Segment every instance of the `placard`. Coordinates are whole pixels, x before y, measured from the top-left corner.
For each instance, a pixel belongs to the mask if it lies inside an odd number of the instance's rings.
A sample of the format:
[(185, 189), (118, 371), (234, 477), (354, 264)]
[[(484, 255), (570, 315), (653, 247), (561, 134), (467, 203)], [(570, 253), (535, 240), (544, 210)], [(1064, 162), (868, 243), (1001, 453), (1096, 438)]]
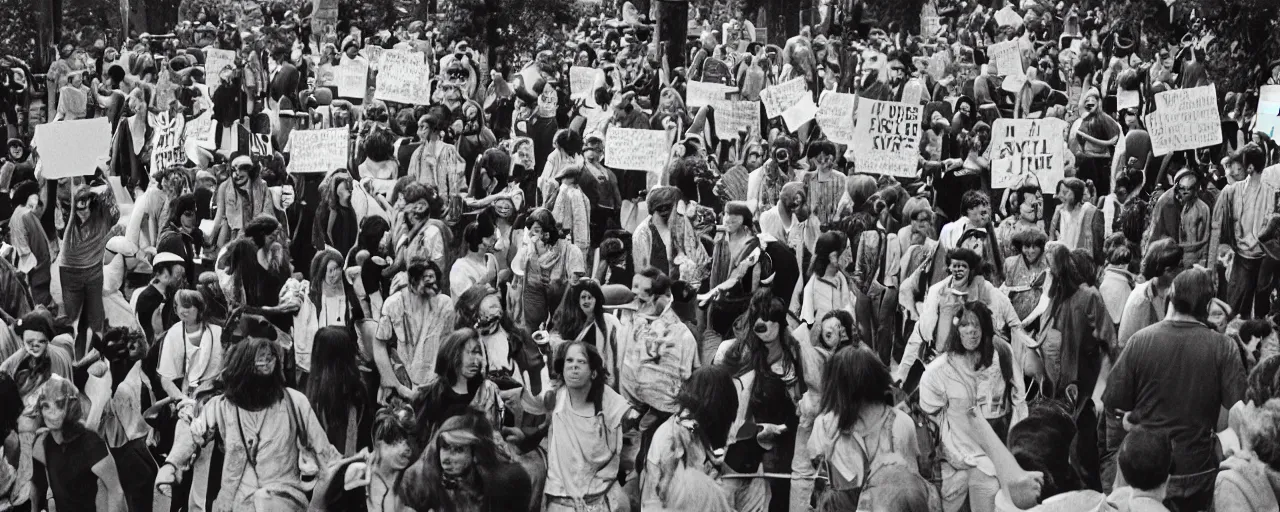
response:
[(210, 139), (209, 135), (212, 129), (213, 122), (212, 115), (212, 111), (206, 111), (199, 115), (185, 122), (184, 131), (184, 139), (188, 141), (205, 141)]
[(570, 68), (570, 78), (571, 98), (594, 101), (594, 91), (600, 85), (604, 84), (605, 79), (603, 70), (588, 67), (578, 66), (574, 66)]
[(1018, 45), (1018, 41), (1015, 40), (992, 44), (988, 48), (988, 54), (991, 64), (995, 66), (998, 75), (1025, 75), (1021, 58), (1021, 53)]
[(183, 142), (183, 137), (185, 130), (185, 121), (183, 116), (179, 115), (171, 118), (168, 111), (163, 111), (150, 117), (150, 123), (153, 128), (151, 159), (151, 171), (155, 172), (173, 166), (180, 166), (186, 163), (187, 157)]
[(808, 95), (801, 97), (799, 101), (785, 111), (782, 116), (785, 126), (793, 133), (797, 131), (801, 126), (810, 121), (814, 120), (818, 107)]
[(686, 99), (687, 107), (691, 108), (707, 106), (712, 104), (716, 101), (724, 99), (727, 92), (734, 90), (733, 88), (716, 83), (712, 83), (689, 81), (686, 85)]
[(857, 96), (853, 94), (841, 93), (826, 91), (820, 99), (818, 110), (815, 117), (818, 124), (829, 140), (836, 143), (848, 145), (854, 143), (854, 124), (857, 102)]
[(340, 64), (334, 73), (339, 93), (339, 97), (346, 98), (364, 99), (367, 93), (368, 81), (369, 61), (362, 59), (351, 59), (344, 56)]
[(748, 131), (755, 130), (758, 134), (760, 123), (760, 101), (753, 101), (720, 100), (712, 102), (713, 112), (713, 134), (720, 139), (738, 139), (740, 131)]
[(1280, 128), (1280, 85), (1267, 85), (1261, 87), (1254, 131), (1265, 133), (1274, 140)]
[(298, 130), (291, 133), (286, 150), (289, 154), (288, 173), (325, 173), (338, 169), (346, 169), (348, 165), (348, 129), (344, 127), (318, 130)]
[(992, 189), (1007, 188), (1015, 185), (1030, 174), (1036, 177), (1042, 190), (1048, 191), (1055, 190), (1058, 184), (1064, 178), (1065, 146), (1064, 134), (1068, 124), (1064, 121), (1056, 118), (1038, 119), (1003, 119), (996, 119), (992, 132), (992, 185)]
[(106, 117), (88, 119), (61, 121), (37, 125), (32, 144), (39, 156), (39, 163), (42, 170), (40, 176), (46, 179), (54, 179), (95, 174), (99, 162), (109, 156), (112, 134)]
[(660, 172), (664, 169), (671, 147), (665, 130), (649, 130), (612, 127), (606, 132), (605, 143), (605, 165), (614, 169)]
[(1137, 108), (1140, 104), (1140, 96), (1138, 91), (1134, 90), (1119, 90), (1116, 95), (1117, 107), (1118, 110), (1122, 110), (1132, 108)]
[(886, 102), (861, 98), (857, 105), (857, 119), (854, 132), (854, 142), (850, 149), (854, 157), (857, 172), (889, 175), (900, 177), (918, 177), (919, 147), (922, 135), (922, 106), (893, 102)]
[(788, 109), (799, 101), (807, 92), (805, 80), (803, 77), (798, 77), (783, 83), (763, 89), (760, 93), (760, 99), (766, 108), (766, 115), (770, 118), (780, 117)]
[(1157, 110), (1147, 117), (1147, 127), (1151, 137), (1154, 156), (1162, 156), (1172, 151), (1191, 150), (1219, 144), (1223, 141), (1220, 115), (1217, 105), (1216, 85), (1162, 92), (1155, 95)]
[(205, 49), (206, 54), (205, 79), (211, 96), (221, 84), (221, 71), (227, 67), (235, 68), (235, 52), (230, 50), (212, 49)]
[(375, 99), (406, 104), (425, 105), (430, 104), (430, 71), (423, 53), (401, 50), (388, 50), (383, 53), (381, 67), (377, 79)]

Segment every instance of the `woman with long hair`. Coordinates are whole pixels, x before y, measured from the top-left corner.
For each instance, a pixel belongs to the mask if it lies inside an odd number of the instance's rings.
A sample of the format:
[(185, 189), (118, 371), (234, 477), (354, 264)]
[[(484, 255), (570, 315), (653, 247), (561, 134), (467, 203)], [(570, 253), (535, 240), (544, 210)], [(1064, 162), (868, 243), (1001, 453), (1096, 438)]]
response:
[[(800, 344), (804, 367), (816, 369), (824, 368), (834, 353), (846, 346), (871, 350), (871, 346), (862, 342), (852, 314), (842, 309), (830, 310), (823, 316), (811, 343)], [(805, 374), (807, 388), (798, 403), (799, 422), (791, 465), (792, 474), (813, 477), (817, 472), (808, 444), (820, 404), (824, 398), (823, 390), (825, 385), (821, 372), (813, 371)], [(812, 479), (794, 479), (791, 484), (791, 501), (794, 507), (807, 507), (813, 490)]]
[[(725, 229), (724, 234), (717, 237), (712, 251), (710, 284), (712, 288), (712, 300), (706, 311), (708, 334), (713, 332), (723, 339), (733, 337), (733, 324), (748, 308), (752, 295), (763, 279), (768, 276), (769, 269), (761, 259), (764, 244), (755, 233), (753, 214), (745, 202), (733, 201), (726, 204), (723, 221)], [(713, 350), (718, 347), (718, 340), (712, 339), (713, 343), (703, 344)], [(703, 357), (707, 358), (715, 353), (704, 350)]]
[(457, 315), (455, 329), (467, 328), (475, 330), (479, 337), (481, 348), (485, 356), (484, 371), (488, 379), (498, 384), (505, 401), (513, 403), (524, 391), (533, 396), (541, 394), (542, 384), (547, 381), (545, 357), (529, 332), (518, 324), (504, 309), (501, 296), (496, 289), (488, 285), (478, 285), (472, 287), (459, 297), (455, 306)]
[(542, 168), (542, 175), (537, 179), (541, 202), (535, 204), (542, 204), (554, 195), (558, 187), (557, 178), (563, 169), (570, 167), (581, 167), (583, 163), (582, 149), (583, 141), (580, 134), (572, 129), (559, 129), (554, 135), (553, 144), (554, 151), (549, 154)]
[(604, 311), (605, 300), (603, 292), (599, 284), (593, 280), (583, 278), (574, 283), (566, 292), (552, 324), (552, 332), (561, 342), (574, 341), (583, 341), (594, 346), (604, 360), (606, 379), (610, 387), (617, 389), (618, 360), (618, 338), (622, 325), (615, 315)]
[(578, 247), (561, 238), (560, 228), (550, 211), (544, 208), (538, 208), (529, 214), (525, 221), (527, 232), (512, 264), (512, 271), (523, 281), (522, 302), (524, 310), (524, 325), (531, 330), (540, 329), (543, 324), (553, 316), (567, 284), (586, 274), (584, 255)]
[(404, 512), (408, 510), (400, 486), (403, 473), (414, 462), (413, 411), (407, 404), (398, 403), (379, 410), (373, 423), (373, 444), (369, 451), (360, 453), (341, 462), (318, 483), (313, 494), (309, 512)]
[[(857, 301), (853, 280), (846, 274), (845, 270), (850, 262), (851, 254), (847, 249), (847, 240), (844, 234), (837, 231), (828, 231), (819, 236), (815, 248), (814, 258), (810, 268), (810, 276), (803, 289), (799, 311), (800, 320), (809, 327), (811, 340), (818, 333), (818, 326), (814, 324), (825, 316), (828, 311), (843, 309), (853, 312)], [(871, 332), (868, 328), (861, 339), (869, 341)]]
[(439, 512), (502, 512), (528, 509), (533, 494), (533, 487), (530, 477), (520, 465), (511, 461), (495, 442), (496, 435), (493, 427), (482, 411), (465, 409), (440, 424), (438, 430), (415, 463), (407, 469), (397, 485), (406, 506), (415, 510), (431, 510)]
[(223, 355), (222, 336), (224, 328), (208, 319), (206, 312), (207, 308), (205, 298), (200, 292), (192, 290), (178, 290), (174, 296), (174, 308), (180, 322), (171, 327), (164, 335), (157, 370), (165, 393), (180, 403), (180, 407), (193, 406), (197, 391), (209, 388), (221, 372)]
[(940, 440), (943, 502), (946, 510), (958, 510), (966, 501), (974, 512), (995, 510), (996, 492), (1005, 487), (1019, 508), (1033, 505), (1040, 492), (1040, 474), (1021, 469), (1004, 443), (1008, 428), (1027, 415), (1020, 365), (1016, 364), (1006, 342), (997, 337), (990, 310), (983, 302), (966, 302), (954, 314), (954, 327), (943, 349), (924, 371), (919, 386), (921, 408), (940, 429)]
[(312, 259), (310, 267), (311, 280), (298, 282), (290, 280), (301, 290), (306, 289), (305, 297), (294, 297), (299, 306), (294, 318), (292, 333), (300, 387), (306, 388), (306, 378), (311, 369), (311, 362), (314, 351), (314, 340), (318, 335), (318, 331), (331, 326), (345, 329), (354, 341), (355, 325), (365, 318), (364, 311), (352, 285), (348, 282), (341, 254), (330, 248), (318, 251)]
[(370, 432), (375, 404), (373, 392), (367, 385), (368, 380), (360, 367), (357, 345), (349, 330), (338, 326), (326, 326), (319, 329), (314, 338), (314, 351), (311, 360), (311, 372), (306, 385), (305, 391), (330, 442), (345, 456), (352, 456), (360, 449), (370, 446)]
[(359, 223), (352, 201), (354, 182), (351, 176), (345, 172), (336, 172), (329, 179), (318, 206), (314, 211), (314, 219), (311, 236), (312, 246), (319, 251), (331, 246), (341, 254), (346, 254), (356, 245)]
[[(405, 187), (404, 193), (406, 200), (414, 199), (402, 208), (405, 221), (404, 231), (394, 243), (395, 263), (383, 271), (385, 275), (393, 275), (407, 268), (409, 262), (419, 257), (425, 258), (433, 262), (441, 269), (451, 269), (450, 250), (452, 246), (452, 231), (442, 220), (444, 212), (444, 201), (436, 188), (423, 185), (419, 183), (411, 183)], [(440, 290), (448, 290), (447, 275), (440, 275)]]
[(1078, 408), (1091, 396), (1105, 358), (1115, 345), (1115, 330), (1104, 301), (1094, 286), (1096, 277), (1091, 268), (1084, 268), (1067, 247), (1061, 244), (1054, 244), (1049, 247), (1047, 256), (1052, 282), (1049, 292), (1051, 305), (1046, 318), (1047, 334), (1043, 335), (1040, 350), (1044, 357), (1045, 374), (1050, 383), (1045, 386), (1045, 394), (1054, 397), (1065, 398)]
[(83, 422), (88, 404), (83, 403), (81, 393), (72, 382), (60, 377), (53, 377), (41, 388), (30, 414), (39, 415), (38, 422), (47, 431), (34, 445), (32, 455), (34, 461), (30, 501), (30, 510), (46, 510), (48, 503), (46, 497), (51, 490), (58, 511), (83, 512), (99, 510), (95, 493), (86, 490), (105, 487), (105, 510), (119, 511), (126, 509), (126, 500), (114, 459), (109, 452), (107, 444), (97, 432), (86, 428)]
[(438, 378), (416, 391), (413, 401), (416, 416), (417, 440), (420, 446), (426, 446), (431, 440), (437, 428), (446, 420), (468, 409), (474, 409), (483, 413), (490, 424), (500, 428), (504, 423), (505, 405), (499, 396), (499, 387), (492, 381), (487, 379), (484, 371), (485, 356), (478, 332), (470, 328), (455, 329), (445, 337), (437, 354), (436, 371)]
[(390, 249), (383, 242), (391, 230), (391, 226), (387, 219), (376, 215), (370, 215), (361, 220), (356, 245), (345, 256), (344, 268), (360, 267), (359, 277), (351, 283), (366, 318), (374, 317), (381, 312), (382, 304), (388, 294), (389, 280), (383, 277), (383, 271), (394, 258), (386, 252)]
[(827, 491), (818, 500), (818, 511), (827, 512), (857, 509), (861, 489), (867, 484), (863, 477), (871, 470), (868, 465), (887, 455), (896, 454), (904, 460), (913, 473), (917, 472), (918, 447), (914, 422), (908, 414), (895, 408), (888, 369), (875, 353), (852, 345), (838, 350), (825, 364), (822, 380), (825, 391), (821, 399), (820, 412), (815, 420), (807, 443), (808, 453), (828, 469)]
[(470, 288), (477, 285), (490, 286), (497, 284), (499, 265), (493, 255), (498, 239), (496, 229), (491, 220), (482, 216), (464, 227), (462, 233), (463, 243), (466, 250), (465, 255), (454, 261), (449, 280), (452, 297), (460, 297)]
[[(767, 472), (788, 472), (791, 466), (799, 423), (798, 401), (808, 388), (806, 373), (818, 370), (805, 366), (799, 341), (792, 337), (787, 326), (787, 310), (781, 300), (763, 289), (755, 295), (746, 317), (745, 328), (725, 350), (723, 361), (734, 370), (739, 390), (739, 403), (748, 402), (739, 419), (742, 425), (754, 425), (754, 429), (731, 431), (726, 457), (727, 465), (736, 473), (753, 473), (762, 469)], [(789, 504), (790, 481), (780, 480), (768, 482), (772, 496), (768, 510), (785, 510)]]
[(194, 288), (195, 277), (199, 275), (197, 264), (204, 246), (204, 232), (198, 228), (200, 223), (196, 194), (188, 193), (177, 197), (169, 208), (169, 218), (158, 239), (155, 249), (157, 253), (168, 252), (183, 257), (186, 272), (188, 288)]
[[(739, 405), (733, 370), (721, 364), (703, 367), (693, 372), (676, 397), (680, 409), (656, 429), (641, 474), (641, 510), (649, 510), (672, 506), (671, 497), (672, 487), (678, 484), (679, 472), (685, 469), (692, 470), (716, 479), (725, 472), (723, 455), (728, 443), (728, 435)], [(712, 493), (717, 489), (712, 487), (702, 491)], [(721, 491), (721, 497), (727, 499)]]

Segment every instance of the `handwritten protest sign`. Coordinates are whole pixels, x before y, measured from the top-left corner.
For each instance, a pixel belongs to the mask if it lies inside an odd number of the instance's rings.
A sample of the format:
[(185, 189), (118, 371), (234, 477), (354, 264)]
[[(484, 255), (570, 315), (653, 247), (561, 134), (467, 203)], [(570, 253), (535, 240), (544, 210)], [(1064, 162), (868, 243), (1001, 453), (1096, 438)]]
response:
[(735, 139), (739, 137), (739, 132), (758, 127), (760, 122), (760, 101), (746, 101), (718, 100), (711, 103), (713, 110), (713, 132), (716, 137), (722, 139)]
[(858, 172), (880, 174), (902, 177), (915, 177), (919, 175), (918, 168), (919, 147), (922, 135), (922, 106), (879, 101), (862, 98), (857, 101), (857, 119), (854, 131), (854, 141), (850, 149), (853, 154)]
[(1025, 75), (1022, 63), (1020, 50), (1018, 47), (1018, 40), (992, 44), (988, 48), (988, 53), (990, 61), (996, 68), (998, 75)]
[(292, 132), (286, 149), (290, 158), (287, 171), (291, 173), (325, 173), (348, 166), (348, 131), (345, 127), (319, 130), (301, 130)]
[(1147, 117), (1147, 125), (1151, 138), (1154, 156), (1162, 156), (1172, 151), (1190, 150), (1222, 143), (1223, 138), (1219, 113), (1217, 106), (1216, 86), (1210, 86), (1173, 90), (1160, 93), (1155, 96), (1157, 110)]
[(108, 157), (111, 143), (111, 133), (107, 118), (98, 118), (56, 122), (38, 125), (31, 144), (38, 154), (42, 169), (41, 176), (47, 179), (54, 179), (95, 174), (99, 161)]
[(581, 66), (573, 66), (570, 70), (571, 99), (594, 99), (594, 90), (600, 85), (604, 84), (604, 74), (603, 70)]
[(819, 107), (815, 117), (818, 125), (830, 141), (847, 145), (854, 143), (854, 123), (857, 98), (854, 94), (832, 92), (828, 91), (823, 94), (819, 102)]
[(185, 126), (184, 118), (180, 115), (171, 117), (167, 111), (163, 111), (158, 114), (152, 115), (150, 121), (153, 130), (151, 160), (151, 167), (153, 171), (176, 165), (183, 165), (187, 159), (183, 141)]
[(184, 139), (188, 141), (202, 141), (209, 140), (213, 122), (212, 115), (212, 111), (205, 111), (204, 113), (186, 122), (184, 128)]
[(1261, 87), (1256, 120), (1255, 130), (1266, 134), (1274, 140), (1280, 129), (1280, 85), (1267, 85)]
[(425, 105), (430, 103), (430, 71), (422, 53), (400, 50), (390, 50), (383, 53), (382, 66), (378, 74), (375, 99), (407, 104)]
[(801, 97), (807, 94), (806, 84), (803, 77), (798, 77), (781, 84), (766, 88), (760, 92), (760, 98), (764, 105), (769, 118), (779, 117), (788, 109), (800, 101)]
[(211, 95), (221, 84), (221, 71), (228, 67), (235, 68), (235, 54), (232, 50), (206, 49), (206, 62), (205, 71), (206, 81), (209, 85)]
[(687, 106), (691, 108), (707, 106), (718, 100), (723, 99), (727, 92), (735, 90), (733, 88), (716, 83), (689, 81), (686, 86), (686, 100)]
[(608, 130), (605, 139), (606, 166), (617, 169), (657, 172), (663, 171), (670, 148), (665, 130), (648, 130), (613, 127)]
[(1027, 175), (1033, 175), (1037, 178), (1042, 190), (1055, 190), (1057, 185), (1064, 177), (1065, 152), (1063, 135), (1067, 127), (1066, 121), (1054, 118), (1042, 119), (997, 119), (992, 130), (992, 188), (1007, 188), (1015, 185)]
[(344, 56), (335, 74), (340, 98), (354, 98), (363, 99), (367, 92), (369, 64), (366, 59), (349, 59)]
[(782, 118), (787, 128), (794, 133), (804, 124), (815, 119), (818, 108), (810, 96), (804, 95), (793, 106), (789, 108), (782, 114)]

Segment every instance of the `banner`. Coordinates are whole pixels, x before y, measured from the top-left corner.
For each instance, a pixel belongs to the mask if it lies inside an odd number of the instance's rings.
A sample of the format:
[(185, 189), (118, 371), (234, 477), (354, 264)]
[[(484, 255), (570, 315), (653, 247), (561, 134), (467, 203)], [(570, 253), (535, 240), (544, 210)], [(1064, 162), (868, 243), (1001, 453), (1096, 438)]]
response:
[(339, 97), (348, 98), (364, 99), (367, 93), (369, 62), (364, 59), (351, 59), (344, 56), (335, 73), (335, 78), (338, 87)]
[(992, 189), (1015, 187), (1026, 175), (1035, 175), (1042, 190), (1049, 191), (1055, 190), (1059, 182), (1064, 178), (1065, 146), (1064, 134), (1068, 126), (1065, 121), (1054, 118), (1042, 119), (997, 119), (992, 130), (991, 155)]
[(1265, 133), (1274, 140), (1280, 129), (1280, 85), (1266, 85), (1261, 88), (1254, 131)]
[(287, 169), (289, 173), (325, 173), (338, 169), (346, 169), (348, 165), (348, 128), (333, 128), (320, 130), (301, 130), (292, 132), (286, 150), (289, 154), (289, 161)]
[(720, 139), (738, 139), (740, 131), (759, 130), (760, 122), (760, 101), (745, 101), (719, 100), (711, 103), (713, 110), (713, 134)]
[(988, 48), (988, 54), (991, 65), (995, 65), (998, 75), (1025, 75), (1021, 58), (1021, 52), (1018, 46), (1019, 42), (1015, 40), (992, 44)]
[(766, 115), (770, 118), (780, 117), (788, 109), (799, 102), (801, 97), (807, 94), (806, 84), (803, 77), (799, 77), (780, 84), (766, 88), (760, 92), (760, 99), (766, 108)]
[(689, 81), (686, 86), (686, 103), (688, 108), (703, 107), (725, 98), (726, 93), (737, 89), (716, 83)]
[(671, 147), (665, 130), (649, 130), (612, 127), (607, 132), (605, 139), (605, 166), (615, 169), (660, 172), (664, 169)]
[(857, 172), (880, 174), (902, 177), (919, 177), (918, 166), (919, 150), (922, 134), (922, 106), (872, 100), (860, 98), (857, 105), (857, 119), (854, 131), (854, 142), (850, 149), (854, 157)]
[(184, 139), (188, 141), (203, 141), (210, 140), (209, 136), (211, 132), (213, 123), (212, 114), (212, 110), (207, 110), (200, 115), (186, 122), (184, 128)]
[(221, 71), (227, 67), (235, 68), (235, 52), (230, 50), (210, 49), (206, 49), (206, 58), (205, 75), (209, 90), (211, 96), (221, 84)]
[(377, 79), (375, 99), (406, 104), (425, 105), (430, 104), (430, 70), (422, 53), (400, 50), (388, 50), (383, 53), (381, 67)]
[(185, 129), (185, 122), (184, 117), (180, 115), (170, 118), (169, 112), (163, 111), (158, 114), (151, 115), (149, 122), (153, 128), (151, 159), (151, 168), (152, 172), (164, 169), (171, 166), (179, 166), (186, 163), (187, 158), (183, 140)]
[(570, 86), (572, 99), (584, 99), (594, 104), (594, 92), (597, 87), (605, 83), (604, 71), (599, 69), (580, 66), (574, 66), (570, 68)]
[(1217, 106), (1216, 85), (1167, 91), (1155, 95), (1157, 110), (1147, 117), (1147, 126), (1155, 156), (1162, 156), (1172, 151), (1191, 150), (1219, 144), (1223, 141), (1220, 114)]
[(40, 176), (46, 179), (54, 179), (95, 174), (99, 163), (108, 157), (112, 139), (111, 131), (107, 118), (100, 117), (90, 119), (61, 121), (37, 125), (31, 146), (36, 150), (42, 170)]
[(1116, 95), (1117, 107), (1118, 110), (1122, 110), (1132, 108), (1137, 108), (1140, 104), (1140, 95), (1138, 90), (1119, 90)]
[(788, 130), (793, 133), (797, 131), (804, 124), (815, 119), (818, 108), (811, 98), (807, 94), (800, 97), (800, 100), (782, 114), (782, 118)]
[(829, 140), (836, 143), (849, 145), (854, 143), (855, 116), (857, 103), (857, 96), (853, 94), (831, 92), (827, 90), (820, 99), (816, 116), (817, 123)]

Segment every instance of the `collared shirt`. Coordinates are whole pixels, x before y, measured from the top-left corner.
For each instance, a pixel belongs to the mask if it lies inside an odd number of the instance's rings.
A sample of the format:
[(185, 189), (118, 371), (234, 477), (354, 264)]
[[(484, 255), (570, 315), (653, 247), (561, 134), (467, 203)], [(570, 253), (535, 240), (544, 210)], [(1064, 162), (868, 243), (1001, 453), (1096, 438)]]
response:
[(839, 171), (832, 171), (828, 173), (817, 171), (810, 171), (803, 180), (807, 187), (807, 193), (811, 214), (819, 219), (819, 223), (826, 224), (835, 220), (841, 198), (845, 192), (846, 175)]
[(82, 222), (76, 212), (72, 212), (64, 237), (62, 257), (62, 266), (69, 268), (89, 268), (102, 267), (105, 249), (112, 227), (119, 221), (120, 213), (116, 205), (113, 193), (109, 188), (105, 193), (98, 193), (88, 219)]
[(698, 366), (699, 346), (692, 333), (669, 306), (658, 316), (650, 316), (639, 313), (636, 309), (618, 309), (619, 319), (623, 325), (620, 346), (624, 347), (619, 381), (622, 394), (630, 403), (646, 405), (663, 412), (674, 413), (679, 407), (676, 402), (676, 397), (684, 383)]
[(843, 273), (837, 273), (836, 277), (828, 279), (824, 276), (813, 276), (804, 287), (801, 314), (801, 320), (810, 324), (820, 320), (831, 310), (843, 309), (853, 313), (856, 302), (856, 298), (848, 279)]

